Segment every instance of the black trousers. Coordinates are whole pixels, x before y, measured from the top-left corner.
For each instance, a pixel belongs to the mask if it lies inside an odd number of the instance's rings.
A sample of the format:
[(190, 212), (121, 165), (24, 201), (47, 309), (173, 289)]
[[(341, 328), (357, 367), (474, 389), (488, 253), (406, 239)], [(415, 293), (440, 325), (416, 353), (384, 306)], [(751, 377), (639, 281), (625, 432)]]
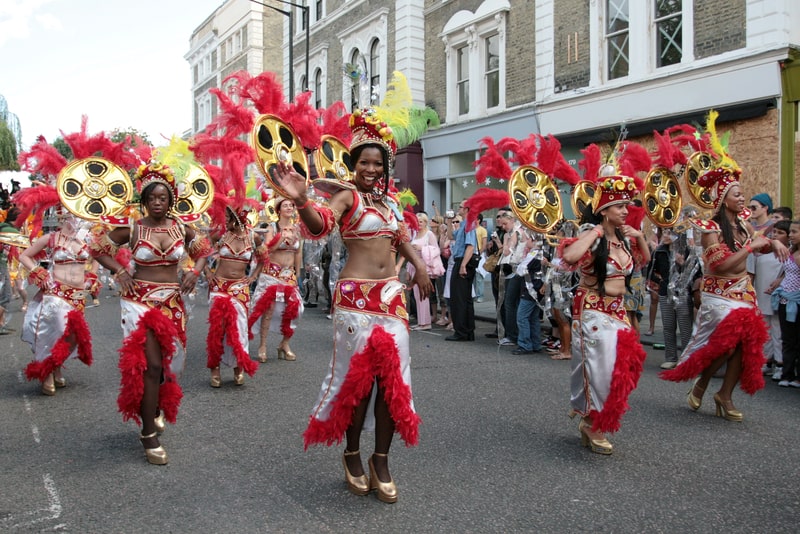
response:
[(450, 296), (449, 307), (455, 335), (469, 339), (474, 339), (475, 322), (474, 317), (474, 307), (472, 297), (472, 287), (475, 276), (475, 269), (467, 267), (467, 275), (463, 277), (459, 274), (460, 268), (463, 258), (454, 258), (454, 264), (451, 275), (450, 282)]
[(800, 318), (795, 322), (788, 321), (786, 317), (786, 304), (780, 304), (778, 312), (780, 324), (782, 340), (783, 368), (781, 379), (791, 381), (800, 379), (800, 327)]

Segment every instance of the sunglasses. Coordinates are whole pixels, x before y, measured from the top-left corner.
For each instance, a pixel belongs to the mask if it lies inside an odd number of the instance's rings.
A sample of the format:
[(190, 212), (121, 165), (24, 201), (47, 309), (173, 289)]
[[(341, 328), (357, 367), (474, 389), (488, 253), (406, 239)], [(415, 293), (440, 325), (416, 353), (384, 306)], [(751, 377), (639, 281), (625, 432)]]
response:
[(756, 205), (749, 205), (748, 208), (752, 211), (756, 210), (760, 208), (760, 206)]

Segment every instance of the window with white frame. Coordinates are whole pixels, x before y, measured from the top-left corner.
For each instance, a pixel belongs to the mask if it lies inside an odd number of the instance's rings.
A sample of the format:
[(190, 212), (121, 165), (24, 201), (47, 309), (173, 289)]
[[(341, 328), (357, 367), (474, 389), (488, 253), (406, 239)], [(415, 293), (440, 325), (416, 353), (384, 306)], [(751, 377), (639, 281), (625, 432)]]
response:
[(457, 76), (456, 80), (458, 91), (458, 115), (465, 115), (469, 113), (469, 102), (470, 98), (469, 87), (469, 75), (470, 71), (469, 64), (469, 46), (462, 46), (456, 50), (457, 62)]
[(506, 18), (511, 5), (507, 0), (486, 0), (473, 12), (463, 10), (458, 12), (446, 23), (442, 32), (446, 55), (446, 67), (447, 121), (479, 118), (487, 113), (501, 111), (505, 106)]
[(198, 131), (202, 131), (212, 121), (212, 102), (209, 94), (205, 94), (197, 100), (197, 115)]
[(376, 89), (383, 91), (380, 87), (381, 80), (380, 73), (380, 40), (374, 39), (370, 48), (369, 67), (369, 72), (368, 74), (370, 82), (370, 90), (372, 91)]
[(488, 37), (484, 40), (484, 56), (485, 74), (484, 74), (486, 89), (485, 89), (487, 109), (499, 106), (500, 80), (499, 78), (500, 62), (499, 36), (495, 34)]
[(599, 38), (591, 40), (591, 57), (593, 77), (601, 83), (624, 78), (629, 81), (647, 78), (660, 69), (676, 68), (693, 60), (694, 8), (695, 0), (606, 0), (590, 3), (590, 18), (599, 22), (592, 31), (598, 34)]
[(322, 20), (323, 16), (323, 10), (324, 4), (323, 0), (316, 0), (314, 4), (315, 14), (315, 19), (313, 20), (318, 21)]
[(629, 48), (630, 38), (630, 25), (629, 4), (628, 0), (606, 0), (606, 33), (605, 37), (607, 54), (607, 79), (613, 79), (628, 76), (630, 60)]
[(661, 67), (680, 63), (682, 58), (682, 28), (683, 24), (682, 7), (682, 0), (654, 0), (654, 19), (656, 44), (655, 42), (656, 66)]
[(321, 109), (324, 105), (323, 100), (322, 77), (322, 69), (316, 69), (314, 76), (314, 104), (316, 109)]

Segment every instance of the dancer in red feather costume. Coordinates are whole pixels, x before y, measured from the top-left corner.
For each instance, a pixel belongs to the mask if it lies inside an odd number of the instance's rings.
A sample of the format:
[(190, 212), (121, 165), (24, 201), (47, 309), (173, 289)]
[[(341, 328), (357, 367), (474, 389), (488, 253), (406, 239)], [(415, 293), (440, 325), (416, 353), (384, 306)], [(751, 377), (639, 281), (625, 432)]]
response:
[(706, 153), (712, 166), (698, 178), (698, 184), (706, 188), (712, 201), (714, 213), (709, 220), (695, 219), (690, 222), (700, 233), (703, 250), (704, 274), (701, 286), (701, 304), (694, 323), (692, 338), (684, 350), (676, 368), (661, 372), (660, 377), (673, 382), (695, 379), (687, 397), (687, 404), (696, 412), (701, 406), (704, 394), (713, 375), (725, 365), (724, 377), (720, 388), (714, 396), (716, 415), (731, 421), (743, 421), (743, 413), (732, 403), (732, 393), (738, 382), (743, 391), (752, 395), (765, 386), (761, 370), (764, 360), (763, 346), (769, 338), (757, 304), (755, 292), (746, 269), (746, 259), (755, 251), (763, 253), (774, 252), (780, 261), (785, 261), (789, 254), (785, 246), (777, 240), (770, 240), (754, 230), (751, 224), (745, 220), (744, 205), (746, 198), (740, 188), (738, 178), (742, 171), (728, 155), (716, 136), (715, 121), (718, 113), (710, 111), (706, 128), (711, 134), (711, 152)]

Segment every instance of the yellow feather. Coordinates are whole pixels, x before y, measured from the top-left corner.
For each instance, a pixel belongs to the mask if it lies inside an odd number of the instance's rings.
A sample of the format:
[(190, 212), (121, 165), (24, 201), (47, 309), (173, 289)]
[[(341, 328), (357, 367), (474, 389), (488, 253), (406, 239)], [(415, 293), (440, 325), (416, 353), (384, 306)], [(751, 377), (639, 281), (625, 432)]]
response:
[(716, 128), (716, 120), (720, 114), (715, 110), (710, 110), (707, 116), (706, 125), (706, 130), (710, 135), (710, 142), (712, 150), (720, 157), (718, 166), (734, 170), (740, 170), (738, 164), (730, 157), (719, 139)]
[(393, 128), (407, 128), (409, 124), (409, 111), (412, 104), (412, 97), (410, 88), (404, 75), (399, 71), (394, 71), (392, 78), (388, 86), (381, 105), (376, 108), (381, 119)]

